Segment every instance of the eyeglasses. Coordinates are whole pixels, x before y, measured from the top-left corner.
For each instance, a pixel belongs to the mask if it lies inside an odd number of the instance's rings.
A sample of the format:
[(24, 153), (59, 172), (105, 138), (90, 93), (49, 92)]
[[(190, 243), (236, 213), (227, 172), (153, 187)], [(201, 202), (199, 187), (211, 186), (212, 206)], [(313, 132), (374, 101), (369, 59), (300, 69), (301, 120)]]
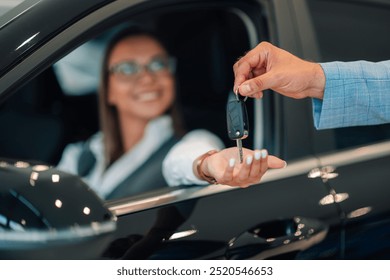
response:
[(150, 73), (154, 74), (175, 73), (175, 59), (171, 57), (154, 57), (148, 64), (142, 65), (134, 61), (125, 61), (114, 65), (109, 68), (109, 74), (116, 74), (125, 79), (132, 79), (136, 77), (140, 73), (144, 70)]

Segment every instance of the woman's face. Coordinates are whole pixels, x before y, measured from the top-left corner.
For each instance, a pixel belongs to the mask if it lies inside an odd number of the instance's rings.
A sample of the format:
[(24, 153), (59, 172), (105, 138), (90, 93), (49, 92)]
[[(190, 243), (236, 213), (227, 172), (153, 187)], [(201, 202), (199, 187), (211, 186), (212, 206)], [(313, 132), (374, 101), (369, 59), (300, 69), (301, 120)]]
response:
[(162, 115), (170, 107), (173, 102), (175, 94), (174, 89), (174, 77), (167, 67), (167, 63), (168, 55), (158, 41), (146, 35), (138, 35), (122, 39), (113, 49), (108, 60), (108, 67), (110, 70), (108, 81), (108, 103), (116, 107), (120, 116), (127, 118), (133, 118), (148, 121)]

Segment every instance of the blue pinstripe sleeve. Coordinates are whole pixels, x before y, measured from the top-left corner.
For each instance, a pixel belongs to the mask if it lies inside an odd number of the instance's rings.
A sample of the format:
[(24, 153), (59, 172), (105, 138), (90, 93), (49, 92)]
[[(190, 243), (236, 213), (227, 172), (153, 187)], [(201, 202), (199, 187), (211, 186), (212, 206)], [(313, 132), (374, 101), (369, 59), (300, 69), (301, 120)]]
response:
[(390, 61), (374, 62), (363, 61), (349, 62), (338, 62), (320, 63), (326, 75), (326, 82), (323, 100), (313, 99), (313, 111), (315, 127), (321, 129), (363, 125), (372, 125), (390, 122)]

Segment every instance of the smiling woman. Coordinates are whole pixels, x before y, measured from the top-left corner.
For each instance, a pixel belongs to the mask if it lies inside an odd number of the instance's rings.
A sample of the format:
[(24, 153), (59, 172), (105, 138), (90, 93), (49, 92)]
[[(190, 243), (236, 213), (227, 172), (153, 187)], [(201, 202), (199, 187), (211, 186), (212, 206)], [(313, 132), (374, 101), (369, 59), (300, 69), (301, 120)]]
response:
[[(137, 28), (131, 28), (120, 31), (112, 38), (106, 49), (103, 59), (99, 92), (99, 107), (101, 127), (101, 131), (92, 136), (87, 142), (72, 144), (67, 147), (57, 168), (81, 175), (98, 194), (105, 198), (114, 198), (146, 191), (151, 189), (165, 187), (167, 183), (162, 173), (162, 162), (168, 152), (180, 139), (184, 135), (184, 130), (180, 123), (180, 112), (175, 101), (175, 85), (174, 68), (171, 63), (166, 49), (156, 35), (148, 31)], [(217, 137), (207, 131), (202, 131), (202, 142), (199, 153), (203, 153), (211, 149), (219, 149), (224, 146)], [(203, 183), (192, 174), (195, 183)], [(196, 131), (191, 134), (200, 132)]]
[[(138, 29), (123, 30), (112, 40), (107, 48), (103, 64), (103, 76), (100, 91), (99, 104), (101, 116), (102, 129), (106, 136), (105, 142), (107, 166), (116, 161), (124, 152), (129, 150), (142, 139), (146, 127), (149, 122), (165, 114), (171, 115), (175, 134), (177, 138), (183, 135), (183, 130), (180, 126), (179, 121), (177, 106), (175, 102), (175, 82), (173, 68), (169, 66), (168, 62), (163, 63), (163, 59), (168, 61), (168, 55), (166, 50), (155, 35)], [(150, 70), (153, 65), (156, 71)], [(160, 67), (156, 64), (161, 60)]]

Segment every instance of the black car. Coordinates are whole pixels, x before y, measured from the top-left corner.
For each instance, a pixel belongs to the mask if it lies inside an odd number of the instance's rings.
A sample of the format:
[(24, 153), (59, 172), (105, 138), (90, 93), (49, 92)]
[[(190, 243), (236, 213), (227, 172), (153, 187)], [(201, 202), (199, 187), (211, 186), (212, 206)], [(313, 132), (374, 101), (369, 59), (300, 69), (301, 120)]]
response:
[[(316, 131), (313, 124), (311, 100), (293, 100), (267, 91), (262, 100), (246, 100), (250, 124), (250, 135), (242, 144), (249, 148), (263, 148), (289, 162), (286, 169), (267, 171), (260, 184), (244, 189), (220, 185), (160, 188), (133, 196), (102, 202), (80, 178), (61, 172), (55, 168), (65, 146), (69, 143), (86, 139), (99, 129), (96, 99), (96, 77), (93, 66), (81, 63), (86, 69), (76, 69), (91, 76), (79, 76), (77, 89), (66, 83), (60, 69), (73, 55), (87, 46), (97, 46), (112, 32), (125, 24), (134, 22), (155, 28), (168, 42), (178, 61), (178, 80), (185, 123), (189, 129), (205, 128), (215, 133), (229, 146), (236, 145), (227, 136), (225, 107), (233, 82), (232, 64), (243, 54), (261, 41), (269, 41), (307, 60), (318, 61), (385, 60), (390, 58), (390, 38), (387, 33), (390, 22), (390, 1), (380, 0), (190, 0), (145, 1), (141, 0), (26, 0), (0, 3), (0, 258), (60, 259), (64, 258), (123, 259), (390, 259), (390, 125), (332, 129)], [(98, 46), (88, 53), (98, 55), (101, 50)]]

